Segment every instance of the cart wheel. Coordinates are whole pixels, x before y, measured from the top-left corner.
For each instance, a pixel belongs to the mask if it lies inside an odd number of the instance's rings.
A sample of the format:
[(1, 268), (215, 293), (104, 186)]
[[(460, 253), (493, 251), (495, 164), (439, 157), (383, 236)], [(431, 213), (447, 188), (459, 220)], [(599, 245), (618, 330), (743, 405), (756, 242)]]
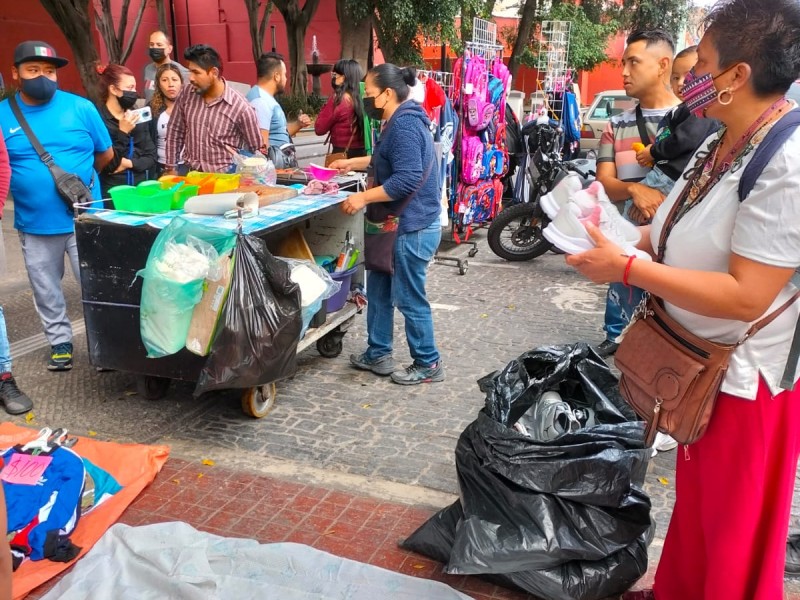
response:
[(470, 257), (474, 257), (476, 256), (478, 252), (478, 248), (477, 247), (473, 247), (468, 253), (469, 258)]
[(138, 378), (136, 382), (138, 394), (144, 398), (153, 401), (162, 399), (167, 393), (171, 384), (171, 380), (167, 378), (152, 376), (143, 376)]
[(468, 263), (465, 259), (459, 266), (459, 274), (463, 276), (467, 273), (468, 269)]
[(242, 408), (244, 413), (255, 418), (263, 418), (272, 411), (275, 405), (277, 392), (275, 383), (270, 383), (260, 386), (246, 389), (242, 396)]
[(316, 347), (321, 356), (327, 358), (336, 358), (342, 353), (343, 349), (342, 334), (334, 332), (319, 339), (316, 343)]

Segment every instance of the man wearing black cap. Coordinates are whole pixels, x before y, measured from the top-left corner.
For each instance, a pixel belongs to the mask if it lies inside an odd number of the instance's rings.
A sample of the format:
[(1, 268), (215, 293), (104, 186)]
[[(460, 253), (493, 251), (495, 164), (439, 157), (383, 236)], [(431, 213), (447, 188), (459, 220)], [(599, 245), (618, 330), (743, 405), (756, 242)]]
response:
[[(75, 277), (79, 280), (79, 265), (73, 225), (73, 215), (57, 192), (51, 174), (36, 152), (7, 99), (0, 103), (0, 131), (5, 139), (12, 171), (11, 192), (14, 199), (15, 227), (19, 233), (22, 250), (38, 313), (51, 348), (51, 357), (47, 368), (55, 372), (72, 368), (72, 330), (61, 284), (64, 274), (64, 255), (68, 257)], [(25, 120), (44, 149), (50, 154), (57, 165), (67, 172), (76, 174), (89, 188), (97, 201), (101, 200), (100, 187), (97, 172), (114, 156), (108, 131), (94, 105), (87, 99), (58, 90), (57, 69), (68, 64), (67, 60), (58, 56), (52, 46), (42, 41), (26, 41), (15, 48), (12, 76), (20, 91), (14, 97)]]

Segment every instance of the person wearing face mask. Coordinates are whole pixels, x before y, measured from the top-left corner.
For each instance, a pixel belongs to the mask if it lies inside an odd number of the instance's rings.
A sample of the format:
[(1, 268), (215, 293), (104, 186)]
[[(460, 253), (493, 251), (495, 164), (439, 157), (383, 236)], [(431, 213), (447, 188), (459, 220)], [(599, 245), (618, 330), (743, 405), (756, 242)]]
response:
[(215, 49), (205, 44), (188, 47), (183, 56), (189, 64), (190, 77), (189, 84), (184, 86), (175, 103), (167, 132), (165, 158), (165, 174), (174, 174), (177, 165), (182, 159), (186, 169), (207, 172), (226, 173), (231, 170), (233, 154), (242, 149), (252, 152), (260, 150), (263, 145), (255, 112), (242, 95), (235, 91), (222, 76), (223, 68), (221, 58)]
[[(800, 450), (800, 389), (796, 362), (790, 360), (793, 339), (800, 312), (792, 277), (800, 263), (800, 172), (795, 164), (800, 151), (800, 128), (796, 127), (796, 104), (785, 95), (800, 73), (800, 4), (795, 0), (724, 0), (714, 5), (705, 20), (706, 29), (697, 49), (696, 78), (684, 86), (682, 95), (691, 114), (719, 120), (723, 126), (700, 145), (679, 181), (657, 211), (650, 226), (643, 227), (639, 248), (660, 260), (648, 261), (629, 257), (592, 227), (588, 228), (598, 247), (565, 260), (594, 282), (624, 282), (642, 288), (659, 298), (668, 317), (691, 334), (718, 343), (735, 345), (704, 435), (677, 452), (675, 482), (677, 493), (652, 590), (629, 592), (624, 598), (667, 600), (776, 600), (784, 597), (784, 563), (791, 502)], [(748, 337), (744, 334), (767, 315), (775, 319)]]
[(157, 88), (150, 102), (152, 113), (152, 119), (150, 123), (151, 136), (156, 144), (159, 172), (163, 170), (166, 159), (166, 137), (169, 120), (176, 100), (182, 88), (182, 80), (180, 72), (174, 64), (167, 64), (160, 67), (156, 74)]
[[(78, 257), (73, 224), (73, 211), (67, 210), (48, 169), (35, 151), (6, 99), (0, 103), (0, 128), (5, 139), (12, 171), (11, 192), (14, 199), (14, 224), (19, 233), (22, 251), (33, 293), (35, 305), (51, 348), (48, 370), (63, 371), (71, 368), (73, 359), (72, 330), (61, 285), (64, 274), (64, 256), (68, 258), (76, 279), (80, 281)], [(69, 63), (66, 59), (58, 57), (53, 47), (42, 41), (26, 41), (15, 48), (12, 76), (19, 90), (15, 97), (22, 114), (40, 143), (62, 169), (79, 177), (87, 185), (96, 201), (102, 198), (97, 174), (114, 156), (110, 136), (95, 106), (84, 98), (59, 90), (57, 69)]]
[(103, 68), (98, 68), (100, 75), (100, 96), (104, 103), (98, 107), (111, 137), (114, 150), (114, 157), (100, 174), (103, 198), (109, 198), (109, 189), (118, 185), (135, 185), (143, 181), (156, 178), (156, 149), (147, 122), (139, 122), (139, 114), (131, 111), (139, 98), (133, 73), (126, 67), (116, 64), (110, 64)]
[(329, 135), (333, 153), (347, 153), (347, 158), (361, 157), (366, 154), (364, 143), (363, 122), (363, 106), (359, 87), (364, 74), (358, 62), (351, 59), (342, 59), (335, 64), (332, 73), (332, 86), (334, 91), (317, 117), (314, 126), (316, 135)]
[(183, 82), (187, 84), (189, 77), (189, 72), (183, 65), (171, 59), (173, 48), (170, 38), (163, 31), (156, 31), (150, 34), (149, 39), (148, 55), (152, 61), (145, 66), (143, 75), (144, 87), (144, 96), (146, 101), (150, 102), (157, 88), (158, 82), (156, 74), (159, 68), (165, 65), (173, 65), (178, 70)]
[[(425, 289), (428, 267), (441, 240), (440, 209), (441, 190), (429, 120), (423, 108), (409, 98), (411, 86), (416, 83), (416, 71), (382, 63), (367, 74), (363, 102), (366, 115), (375, 120), (384, 120), (385, 124), (372, 157), (344, 159), (333, 162), (330, 166), (343, 172), (371, 167), (374, 174), (375, 186), (368, 190), (350, 195), (342, 204), (343, 211), (350, 215), (365, 208), (366, 229), (365, 254), (368, 272), (367, 287), (368, 306), (367, 317), (368, 340), (366, 352), (350, 355), (350, 362), (353, 367), (390, 377), (396, 384), (409, 385), (445, 381), (445, 371), (434, 337), (433, 317)], [(393, 327), (395, 307), (404, 315), (407, 341), (413, 363), (404, 369), (396, 369), (393, 357)]]

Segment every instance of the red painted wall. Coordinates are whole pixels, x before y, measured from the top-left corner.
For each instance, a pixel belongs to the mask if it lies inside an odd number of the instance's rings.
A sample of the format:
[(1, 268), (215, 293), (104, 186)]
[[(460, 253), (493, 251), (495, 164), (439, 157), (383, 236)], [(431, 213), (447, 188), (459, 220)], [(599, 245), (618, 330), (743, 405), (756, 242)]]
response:
[[(177, 34), (173, 59), (182, 61), (182, 52), (189, 44), (206, 43), (212, 45), (220, 52), (224, 62), (224, 75), (231, 80), (254, 84), (256, 73), (252, 55), (246, 11), (242, 0), (174, 0)], [(16, 2), (0, 1), (0, 71), (8, 87), (11, 83), (11, 70), (14, 46), (28, 39), (41, 39), (52, 44), (60, 55), (73, 59), (67, 42), (49, 15), (37, 0), (25, 0)], [(312, 36), (316, 35), (321, 62), (335, 62), (339, 57), (339, 29), (335, 9), (335, 0), (322, 0), (313, 20), (308, 29), (306, 40), (306, 58), (311, 63)], [(139, 78), (148, 60), (147, 53), (149, 34), (159, 28), (155, 9), (149, 1), (130, 56), (126, 64)], [(269, 24), (275, 26), (278, 52), (288, 55), (288, 45), (284, 22), (279, 12), (274, 9)], [(59, 71), (59, 82), (63, 89), (82, 92), (82, 86), (76, 69), (70, 65)], [(95, 43), (99, 50), (102, 63), (108, 60), (104, 45), (95, 30)], [(264, 45), (266, 50), (272, 49), (269, 26)], [(330, 91), (329, 78), (323, 77), (323, 94)], [(139, 4), (135, 0), (131, 5), (130, 14)], [(119, 12), (120, 1), (116, 0), (112, 3)]]

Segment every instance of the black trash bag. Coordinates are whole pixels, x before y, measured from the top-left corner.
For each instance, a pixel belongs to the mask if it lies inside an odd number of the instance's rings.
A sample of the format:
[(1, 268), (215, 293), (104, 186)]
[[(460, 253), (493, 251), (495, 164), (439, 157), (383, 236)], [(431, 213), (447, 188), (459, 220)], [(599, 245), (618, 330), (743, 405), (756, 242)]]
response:
[[(545, 347), (528, 352), (479, 382), (486, 395), (486, 406), (460, 436), (456, 449), (456, 465), (461, 495), (459, 510), (463, 510), (446, 551), (431, 552), (424, 544), (416, 548), (417, 533), (406, 546), (444, 561), (450, 574), (514, 574), (518, 586), (547, 598), (604, 598), (609, 588), (625, 590), (646, 571), (646, 547), (640, 540), (650, 528), (650, 500), (642, 490), (650, 450), (644, 447), (644, 428), (618, 393), (617, 381), (606, 364), (585, 343), (572, 346)], [(513, 424), (538, 402), (545, 391), (557, 391), (573, 406), (594, 410), (595, 424), (547, 441), (538, 441), (515, 430)], [(542, 592), (541, 587), (562, 589), (561, 595)]]
[[(615, 596), (625, 591), (646, 572), (648, 564), (647, 551), (647, 538), (643, 535), (625, 548), (606, 558), (596, 561), (571, 561), (549, 569), (524, 571), (512, 573), (479, 575), (481, 579), (506, 587), (519, 589), (547, 600), (595, 600)], [(447, 564), (454, 541), (456, 528), (463, 517), (463, 512), (460, 503), (456, 503), (440, 511), (413, 533), (401, 546), (406, 549), (429, 557)]]
[(272, 256), (263, 240), (256, 237), (240, 234), (237, 238), (231, 287), (210, 353), (198, 380), (194, 395), (217, 389), (254, 387), (292, 376), (296, 370), (296, 351), (302, 327), (300, 293), (299, 286), (290, 280), (290, 270), (287, 263)]

